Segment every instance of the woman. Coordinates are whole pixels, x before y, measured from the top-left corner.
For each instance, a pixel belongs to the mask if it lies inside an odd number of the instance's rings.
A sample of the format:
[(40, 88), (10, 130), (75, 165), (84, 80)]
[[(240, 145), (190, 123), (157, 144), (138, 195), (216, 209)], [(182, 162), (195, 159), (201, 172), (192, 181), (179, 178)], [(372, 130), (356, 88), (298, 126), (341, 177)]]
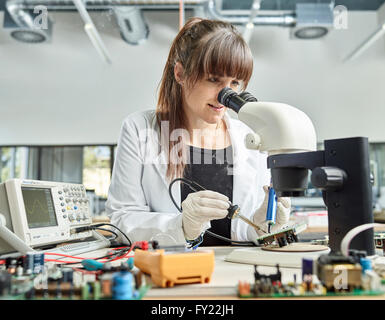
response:
[[(226, 219), (230, 202), (239, 205), (243, 215), (248, 217), (264, 230), (268, 229), (264, 224), (267, 206), (267, 197), (270, 174), (267, 168), (266, 155), (254, 150), (246, 149), (243, 142), (245, 135), (252, 131), (240, 121), (228, 117), (225, 107), (217, 101), (218, 92), (226, 86), (240, 92), (246, 88), (252, 73), (253, 59), (250, 50), (244, 40), (232, 25), (224, 22), (192, 18), (184, 26), (173, 41), (161, 81), (157, 109), (130, 114), (124, 121), (118, 144), (116, 158), (106, 208), (112, 223), (122, 229), (133, 241), (149, 240), (159, 235), (167, 235), (179, 244), (186, 241), (193, 244), (212, 245), (230, 244), (206, 233), (207, 229), (226, 238), (239, 241), (254, 241), (261, 233), (239, 219)], [(280, 198), (277, 207), (277, 222), (272, 231), (278, 229), (288, 221), (290, 210), (290, 201), (286, 198)], [(181, 205), (181, 213), (173, 204), (168, 188), (173, 179), (183, 177), (193, 181), (207, 190), (196, 188), (194, 192), (188, 185), (178, 182), (173, 185), (172, 194), (176, 203)]]

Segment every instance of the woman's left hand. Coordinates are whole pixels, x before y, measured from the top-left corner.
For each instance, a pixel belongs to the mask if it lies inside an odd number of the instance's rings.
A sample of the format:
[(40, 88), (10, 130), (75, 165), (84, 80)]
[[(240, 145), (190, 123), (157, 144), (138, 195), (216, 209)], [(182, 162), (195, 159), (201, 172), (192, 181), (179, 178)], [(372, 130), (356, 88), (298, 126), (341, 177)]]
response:
[[(286, 197), (277, 197), (277, 203), (276, 222), (270, 231), (274, 232), (282, 228), (289, 221), (291, 208), (291, 202), (290, 198)], [(268, 204), (269, 190), (269, 186), (262, 186), (265, 193), (265, 197), (263, 202), (259, 209), (257, 209), (252, 218), (253, 222), (257, 225), (263, 230), (267, 232), (268, 227), (266, 220), (266, 216)], [(261, 236), (265, 234), (261, 231), (257, 231), (258, 235)]]

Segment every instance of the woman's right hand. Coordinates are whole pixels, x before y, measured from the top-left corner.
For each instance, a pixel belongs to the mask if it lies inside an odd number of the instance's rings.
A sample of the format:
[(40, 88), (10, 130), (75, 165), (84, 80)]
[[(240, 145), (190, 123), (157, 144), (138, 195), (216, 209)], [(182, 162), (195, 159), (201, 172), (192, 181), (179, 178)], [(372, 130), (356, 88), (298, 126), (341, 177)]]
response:
[(227, 209), (229, 208), (229, 201), (228, 197), (220, 193), (208, 190), (198, 191), (199, 192), (190, 193), (182, 203), (182, 213), (183, 215), (182, 220), (184, 235), (187, 240), (196, 240), (201, 234), (201, 233), (210, 227), (210, 220), (221, 219), (226, 217), (228, 213)]

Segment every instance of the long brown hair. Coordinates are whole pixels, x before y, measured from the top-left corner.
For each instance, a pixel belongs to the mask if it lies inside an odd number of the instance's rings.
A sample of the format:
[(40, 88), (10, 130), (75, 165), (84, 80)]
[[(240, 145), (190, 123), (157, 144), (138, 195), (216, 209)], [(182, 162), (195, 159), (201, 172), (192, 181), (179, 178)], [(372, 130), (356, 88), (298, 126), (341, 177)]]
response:
[(246, 88), (251, 76), (253, 67), (253, 59), (249, 47), (233, 25), (226, 22), (196, 18), (190, 18), (173, 41), (161, 80), (157, 107), (156, 112), (158, 124), (161, 128), (161, 121), (168, 121), (168, 133), (160, 132), (169, 136), (163, 137), (168, 143), (168, 160), (167, 178), (182, 177), (185, 166), (184, 147), (178, 154), (180, 161), (176, 163), (170, 160), (174, 147), (178, 143), (183, 145), (183, 140), (180, 136), (178, 141), (170, 141), (170, 136), (174, 129), (186, 129), (187, 124), (182, 106), (182, 87), (176, 80), (174, 74), (174, 66), (178, 61), (182, 64), (184, 72), (183, 77), (190, 86), (194, 85), (197, 81), (208, 75), (225, 76), (234, 77), (243, 81), (242, 90)]

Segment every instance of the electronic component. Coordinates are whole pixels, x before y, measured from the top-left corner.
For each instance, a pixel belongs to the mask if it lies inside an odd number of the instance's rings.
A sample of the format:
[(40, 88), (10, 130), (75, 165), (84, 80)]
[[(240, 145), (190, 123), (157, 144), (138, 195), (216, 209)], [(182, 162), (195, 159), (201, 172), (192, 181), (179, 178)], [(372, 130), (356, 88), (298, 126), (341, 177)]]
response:
[[(327, 291), (333, 291), (341, 289), (351, 291), (357, 288), (361, 288), (361, 282), (362, 268), (360, 264), (355, 261), (353, 257), (346, 257), (342, 255), (322, 255), (317, 259), (316, 266), (316, 273), (319, 280), (322, 284), (326, 287)], [(345, 278), (346, 282), (342, 284), (340, 289), (337, 284), (338, 277), (341, 272), (346, 272)]]
[(307, 276), (312, 275), (314, 274), (313, 267), (314, 267), (313, 263), (313, 259), (309, 258), (303, 258), (302, 261), (302, 278), (303, 282), (304, 280)]
[(300, 297), (348, 296), (366, 296), (381, 295), (385, 294), (385, 287), (381, 282), (380, 276), (372, 270), (371, 259), (363, 258), (361, 252), (354, 252), (352, 256), (347, 257), (340, 255), (322, 255), (316, 261), (308, 258), (303, 258), (302, 263), (302, 281), (297, 282), (296, 273), (292, 282), (286, 283), (282, 283), (280, 270), (278, 264), (276, 273), (270, 274), (262, 274), (257, 271), (257, 265), (254, 266), (254, 283), (243, 282), (239, 282), (237, 287), (238, 297), (245, 298), (259, 297), (263, 298)]
[(374, 235), (374, 239), (375, 247), (379, 249), (382, 249), (385, 256), (385, 233), (377, 232)]
[(11, 218), (13, 232), (23, 241), (28, 245), (32, 247), (37, 247), (45, 245), (86, 238), (93, 234), (88, 230), (81, 233), (71, 233), (71, 228), (81, 226), (90, 225), (92, 221), (91, 215), (85, 189), (83, 185), (66, 183), (31, 180), (11, 179), (2, 184), (6, 187), (0, 189), (7, 194), (5, 197), (9, 205), (9, 212), (0, 212)]
[(108, 300), (112, 299), (125, 300), (137, 300), (142, 298), (149, 288), (145, 281), (142, 273), (137, 270), (133, 271), (129, 269), (132, 261), (123, 261), (120, 266), (112, 267), (108, 262), (104, 263), (102, 269), (91, 271), (86, 269), (72, 268), (50, 263), (45, 264), (40, 273), (30, 273), (32, 265), (29, 261), (33, 261), (30, 256), (20, 256), (15, 258), (9, 258), (0, 261), (0, 300), (4, 299), (9, 300), (31, 299), (36, 300), (44, 299), (83, 300)]
[(266, 246), (272, 244), (273, 242), (277, 244), (281, 247), (294, 242), (298, 242), (297, 234), (303, 231), (308, 226), (305, 224), (300, 224), (298, 225), (282, 229), (274, 233), (267, 234), (257, 238), (256, 240), (258, 244)]
[(200, 283), (206, 283), (210, 282), (211, 276), (214, 270), (214, 250), (205, 250), (178, 252), (167, 252), (163, 249), (159, 249), (154, 251), (145, 251), (138, 249), (135, 252), (134, 265), (143, 272), (150, 275), (152, 282), (161, 287), (171, 287), (177, 284)]
[[(63, 253), (75, 254), (106, 247), (110, 245), (109, 241), (102, 235), (90, 229), (92, 219), (84, 185), (78, 184), (21, 179), (10, 179), (0, 185), (0, 200), (2, 200), (0, 215), (3, 222), (3, 227), (0, 231), (0, 254), (8, 254), (17, 251), (24, 254), (28, 252), (65, 242), (79, 242), (57, 249)], [(84, 241), (93, 238), (97, 240)]]
[(28, 252), (24, 258), (23, 266), (24, 268), (24, 272), (27, 274), (38, 274), (42, 272), (44, 268), (44, 253), (34, 252), (30, 252), (29, 254)]
[(133, 273), (128, 272), (128, 265), (127, 268), (122, 270), (122, 271), (115, 273), (112, 279), (112, 295), (113, 299), (118, 300), (129, 300), (133, 298), (133, 290), (134, 286), (133, 284), (134, 278), (132, 274)]

